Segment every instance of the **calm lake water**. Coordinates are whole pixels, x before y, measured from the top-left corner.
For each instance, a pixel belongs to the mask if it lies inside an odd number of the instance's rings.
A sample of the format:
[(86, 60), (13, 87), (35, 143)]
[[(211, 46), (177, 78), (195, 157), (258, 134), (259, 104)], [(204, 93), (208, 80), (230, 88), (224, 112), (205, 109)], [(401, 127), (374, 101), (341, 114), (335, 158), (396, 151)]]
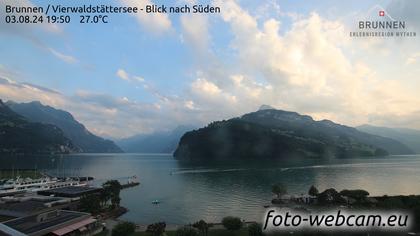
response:
[[(159, 221), (165, 221), (170, 224), (185, 224), (202, 219), (212, 222), (220, 221), (226, 215), (238, 216), (247, 220), (260, 220), (264, 212), (263, 205), (268, 205), (272, 197), (271, 185), (282, 181), (287, 187), (289, 193), (297, 194), (306, 193), (310, 186), (315, 185), (320, 191), (332, 187), (341, 190), (345, 188), (350, 189), (366, 189), (373, 195), (420, 194), (420, 155), (406, 156), (394, 156), (378, 158), (318, 160), (310, 159), (264, 163), (234, 163), (219, 165), (201, 164), (189, 165), (181, 163), (173, 159), (171, 155), (129, 154), (81, 154), (58, 157), (0, 157), (0, 169), (13, 168), (36, 168), (54, 175), (86, 175), (96, 177), (95, 185), (109, 179), (117, 179), (124, 182), (128, 176), (137, 175), (141, 182), (140, 186), (123, 190), (121, 194), (121, 204), (130, 210), (120, 218), (140, 223), (149, 223)], [(150, 204), (154, 200), (162, 201), (160, 205)]]

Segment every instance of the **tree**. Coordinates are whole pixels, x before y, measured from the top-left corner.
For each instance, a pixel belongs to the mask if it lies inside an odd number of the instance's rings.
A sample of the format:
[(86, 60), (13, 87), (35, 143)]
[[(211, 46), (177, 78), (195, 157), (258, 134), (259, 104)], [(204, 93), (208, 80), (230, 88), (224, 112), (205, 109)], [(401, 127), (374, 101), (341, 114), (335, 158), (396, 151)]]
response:
[(279, 183), (272, 186), (272, 193), (276, 194), (278, 199), (279, 198), (281, 197), (281, 196), (286, 194), (287, 192), (287, 190), (286, 186), (281, 183)]
[(346, 201), (334, 188), (330, 188), (321, 193), (319, 193), (317, 197), (318, 201), (318, 203), (322, 205), (325, 204), (341, 204), (346, 203)]
[(233, 231), (238, 230), (242, 228), (242, 224), (243, 224), (240, 218), (236, 217), (229, 216), (222, 218), (222, 225), (228, 230)]
[(113, 207), (114, 209), (115, 207), (120, 205), (121, 199), (119, 196), (119, 195), (117, 196), (113, 196), (111, 199), (111, 204)]
[(260, 224), (256, 223), (253, 223), (248, 226), (248, 235), (251, 236), (261, 236), (263, 235), (262, 226)]
[(134, 223), (128, 222), (120, 222), (122, 223), (118, 223), (112, 230), (112, 236), (126, 236), (132, 234), (135, 230), (136, 226)]
[(94, 194), (89, 194), (91, 195), (83, 195), (80, 199), (80, 209), (87, 212), (94, 214), (94, 215), (99, 213), (100, 212), (102, 208), (100, 203), (100, 199), (98, 195)]
[(104, 208), (107, 204), (108, 200), (109, 202), (110, 197), (108, 193), (103, 189), (102, 190), (99, 195), (99, 197), (101, 208)]
[(197, 236), (199, 235), (196, 229), (192, 228), (193, 227), (183, 226), (185, 227), (178, 228), (175, 235), (178, 236)]
[(406, 206), (405, 205), (402, 198), (397, 196), (395, 197), (389, 197), (385, 198), (381, 201), (378, 202), (378, 206), (379, 208), (390, 209), (402, 209)]
[(102, 183), (103, 191), (103, 197), (105, 201), (106, 202), (111, 201), (111, 208), (114, 208), (120, 205), (120, 199), (119, 195), (122, 188), (122, 187), (118, 180), (108, 180), (108, 181), (103, 184)]
[(312, 185), (309, 190), (308, 193), (310, 196), (314, 196), (314, 197), (318, 195), (319, 193), (318, 189), (313, 185)]
[(150, 233), (154, 236), (161, 236), (165, 232), (166, 224), (165, 222), (159, 222), (157, 223), (151, 224), (147, 226), (146, 232), (149, 233)]
[(193, 226), (193, 227), (198, 229), (203, 235), (207, 236), (208, 232), (208, 229), (214, 225), (208, 223), (203, 220), (201, 220), (199, 221), (194, 223)]

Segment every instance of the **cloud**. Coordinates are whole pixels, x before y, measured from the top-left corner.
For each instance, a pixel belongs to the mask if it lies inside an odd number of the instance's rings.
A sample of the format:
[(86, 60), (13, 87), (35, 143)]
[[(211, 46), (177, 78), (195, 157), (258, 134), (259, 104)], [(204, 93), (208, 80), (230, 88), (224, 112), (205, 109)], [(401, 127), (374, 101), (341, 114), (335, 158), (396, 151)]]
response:
[(139, 13), (133, 14), (141, 25), (148, 30), (153, 33), (160, 35), (171, 31), (172, 27), (172, 23), (167, 14), (161, 13), (146, 13), (144, 8), (148, 5), (155, 5), (151, 0), (120, 0), (123, 4), (127, 6), (136, 7), (139, 9), (144, 9), (143, 11), (139, 10)]
[(180, 19), (182, 30), (182, 38), (188, 42), (193, 48), (201, 53), (203, 53), (208, 50), (209, 39), (210, 41), (208, 30), (209, 25), (208, 24), (208, 18), (206, 15), (198, 14), (185, 14), (180, 17)]
[(420, 52), (416, 52), (418, 53), (414, 53), (412, 54), (407, 58), (406, 63), (408, 65), (416, 63), (418, 59), (420, 56)]
[(74, 64), (78, 62), (78, 60), (72, 56), (64, 54), (52, 48), (48, 48), (49, 51), (55, 56), (61, 60), (65, 62), (70, 64)]
[[(12, 100), (18, 102), (40, 101), (44, 104), (68, 111), (79, 121), (85, 125), (89, 130), (99, 135), (118, 138), (131, 136), (140, 133), (149, 133), (158, 130), (167, 130), (175, 128), (179, 124), (198, 124), (200, 116), (194, 107), (194, 102), (183, 98), (164, 96), (158, 90), (153, 90), (153, 94), (159, 99), (155, 102), (145, 103), (132, 100), (126, 97), (118, 97), (107, 94), (91, 92), (91, 91), (80, 90), (71, 95), (65, 95), (56, 90), (31, 83), (23, 82), (24, 78), (19, 77), (19, 74), (1, 65), (0, 66), (0, 99), (5, 100)], [(134, 76), (128, 76), (134, 79), (139, 78)]]
[(122, 69), (118, 69), (118, 71), (116, 73), (117, 76), (121, 79), (128, 81), (130, 80), (129, 77), (129, 76), (126, 71)]
[(167, 128), (169, 124), (160, 119), (157, 113), (158, 109), (154, 106), (149, 104), (143, 104), (130, 101), (126, 98), (119, 98), (104, 94), (100, 94), (83, 91), (79, 91), (70, 97), (48, 88), (27, 83), (21, 83), (8, 79), (0, 78), (0, 97), (4, 100), (12, 100), (18, 102), (22, 102), (39, 101), (46, 105), (48, 105), (71, 112), (77, 120), (81, 122), (90, 130), (99, 135), (117, 137), (126, 137), (141, 132), (145, 133), (154, 131), (153, 127), (161, 126)]
[(256, 19), (260, 19), (277, 18), (286, 15), (286, 13), (282, 12), (281, 8), (277, 1), (275, 0), (267, 0), (263, 2), (258, 6), (255, 11), (255, 17)]
[(191, 109), (189, 110), (194, 110), (195, 109), (194, 104), (194, 102), (190, 100), (186, 101), (185, 100), (185, 104), (184, 102), (186, 108)]
[(214, 96), (218, 96), (221, 92), (221, 90), (215, 84), (204, 79), (199, 78), (192, 83), (192, 89), (197, 92), (201, 94), (202, 93), (206, 94), (213, 97)]
[(51, 89), (40, 86), (35, 86), (29, 83), (20, 83), (13, 80), (9, 78), (0, 77), (0, 93), (1, 99), (6, 100), (13, 100), (18, 101), (27, 102), (35, 100), (42, 101), (52, 106), (62, 106), (64, 102), (62, 95), (56, 91)]
[(134, 76), (133, 75), (132, 80), (134, 80), (138, 82), (143, 82), (146, 80), (142, 77), (138, 76)]
[(418, 12), (420, 8), (420, 2), (418, 1), (393, 0), (388, 4), (386, 8), (387, 12), (392, 15), (392, 17), (396, 19), (397, 20), (402, 20), (407, 22), (407, 26), (415, 29), (420, 30), (420, 16)]
[[(223, 9), (221, 17), (230, 27), (233, 36), (229, 46), (234, 49), (233, 60), (229, 69), (217, 65), (224, 59), (219, 58), (206, 64), (200, 65), (198, 69), (200, 72), (191, 84), (190, 93), (195, 108), (201, 111), (219, 111), (215, 114), (207, 113), (209, 120), (230, 116), (237, 116), (256, 108), (261, 104), (269, 104), (281, 109), (292, 110), (311, 115), (318, 119), (329, 119), (349, 125), (355, 125), (371, 122), (374, 117), (383, 117), (396, 115), (401, 122), (394, 122), (400, 126), (411, 117), (416, 117), (417, 109), (420, 99), (405, 82), (404, 74), (399, 73), (397, 78), (387, 75), (382, 65), (396, 63), (396, 59), (391, 57), (378, 58), (378, 48), (368, 49), (362, 47), (362, 42), (351, 40), (348, 36), (349, 28), (341, 21), (327, 20), (315, 12), (307, 16), (295, 18), (288, 30), (281, 30), (281, 23), (278, 19), (253, 16), (235, 1), (214, 1)], [(404, 47), (394, 41), (377, 42), (378, 47), (386, 44), (387, 48), (394, 49), (397, 58), (412, 50), (412, 44), (408, 44)], [(405, 63), (397, 60), (402, 70)], [(405, 124), (412, 127), (415, 123), (411, 122)], [(357, 59), (363, 55), (367, 60)], [(382, 59), (384, 63), (377, 65)], [(394, 123), (388, 123), (391, 127)]]
[[(255, 16), (246, 10), (236, 1), (225, 1), (217, 0), (213, 2), (223, 9), (218, 23), (229, 28), (226, 37), (229, 45), (218, 45), (223, 50), (212, 50), (211, 27), (220, 25), (209, 23), (207, 16), (185, 15), (180, 17), (181, 34), (187, 44), (192, 44), (196, 59), (189, 70), (194, 71), (186, 87), (182, 88), (178, 95), (170, 95), (151, 85), (142, 77), (134, 75), (123, 68), (116, 70), (115, 76), (130, 83), (139, 83), (157, 99), (152, 102), (144, 103), (125, 97), (120, 97), (88, 91), (78, 91), (72, 95), (64, 95), (52, 89), (28, 83), (19, 83), (18, 74), (0, 66), (0, 97), (21, 101), (39, 100), (46, 104), (72, 112), (75, 117), (96, 133), (108, 136), (120, 137), (172, 128), (178, 124), (200, 124), (241, 115), (257, 109), (261, 104), (268, 104), (281, 109), (296, 111), (311, 115), (317, 119), (328, 119), (348, 125), (357, 125), (365, 123), (393, 126), (420, 128), (419, 107), (420, 99), (416, 92), (420, 89), (417, 76), (410, 68), (417, 62), (419, 49), (418, 40), (350, 39), (347, 34), (352, 26), (339, 20), (327, 19), (317, 12), (293, 17), (294, 13), (280, 12), (279, 7), (275, 7), (275, 15), (269, 12), (270, 8), (265, 6)], [(136, 15), (139, 22), (153, 32), (160, 34), (171, 30), (172, 24), (168, 16), (151, 14), (152, 18)], [(137, 1), (121, 0), (124, 4), (131, 5), (152, 3), (149, 1)], [(292, 22), (284, 29), (282, 16)], [(398, 13), (393, 13), (393, 17), (397, 17)], [(63, 58), (71, 59), (62, 54)]]
[[(78, 118), (94, 131), (98, 134), (120, 138), (130, 136), (141, 133), (148, 133), (161, 130), (167, 130), (175, 128), (178, 124), (198, 124), (197, 116), (193, 115), (194, 109), (194, 105), (192, 101), (187, 101), (181, 98), (173, 97), (169, 99), (161, 99), (153, 103), (146, 103), (131, 100), (125, 97), (120, 98), (106, 94), (94, 93), (87, 91), (80, 91), (70, 98), (76, 104), (82, 104), (77, 107), (71, 108), (67, 108), (76, 112)], [(80, 106), (85, 107), (81, 113)]]
[(116, 73), (116, 76), (123, 80), (130, 82), (137, 82), (141, 83), (145, 82), (145, 79), (143, 77), (139, 76), (131, 75), (128, 73), (123, 69), (118, 69)]

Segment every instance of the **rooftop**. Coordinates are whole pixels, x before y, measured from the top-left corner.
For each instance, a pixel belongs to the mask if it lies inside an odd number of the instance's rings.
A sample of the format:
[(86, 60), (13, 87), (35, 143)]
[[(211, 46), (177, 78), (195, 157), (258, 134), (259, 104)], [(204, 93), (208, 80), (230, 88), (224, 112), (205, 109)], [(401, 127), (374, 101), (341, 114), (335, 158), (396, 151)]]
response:
[(16, 230), (25, 234), (32, 235), (39, 232), (48, 231), (47, 233), (62, 227), (66, 225), (71, 224), (90, 218), (90, 214), (80, 212), (68, 211), (58, 210), (60, 211), (51, 211), (46, 213), (24, 217), (4, 222), (5, 225)]
[(62, 197), (79, 197), (85, 194), (90, 194), (95, 193), (101, 191), (101, 188), (92, 187), (86, 186), (71, 186), (67, 187), (59, 188), (49, 190), (39, 191), (38, 192), (39, 195), (45, 195), (49, 196), (52, 195)]
[(0, 206), (0, 213), (4, 215), (22, 216), (23, 215), (30, 214), (44, 210), (46, 208), (45, 203), (46, 202), (32, 200), (28, 200), (28, 201), (15, 202), (1, 203)]

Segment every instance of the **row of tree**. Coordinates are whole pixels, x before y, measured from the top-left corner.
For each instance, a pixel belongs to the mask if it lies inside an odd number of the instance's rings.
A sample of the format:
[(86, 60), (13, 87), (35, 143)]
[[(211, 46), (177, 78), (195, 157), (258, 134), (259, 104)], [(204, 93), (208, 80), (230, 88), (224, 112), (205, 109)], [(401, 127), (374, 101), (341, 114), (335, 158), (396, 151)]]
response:
[[(203, 220), (201, 220), (191, 225), (187, 225), (180, 228), (176, 230), (175, 235), (178, 236), (207, 236), (210, 228), (214, 226), (214, 225)], [(245, 226), (241, 218), (229, 216), (222, 219), (222, 224), (224, 228), (232, 233), (241, 229)], [(116, 225), (112, 231), (112, 236), (126, 236), (132, 234), (135, 230), (136, 227), (134, 223), (128, 222), (122, 222)], [(166, 222), (156, 222), (158, 223), (151, 224), (147, 226), (146, 232), (153, 236), (160, 236), (164, 235), (166, 227)], [(253, 223), (247, 226), (249, 236), (263, 236), (262, 226), (257, 223)]]
[[(272, 186), (272, 193), (276, 194), (278, 199), (279, 199), (286, 194), (287, 194), (287, 189), (285, 185), (281, 183), (279, 183)], [(317, 196), (319, 193), (318, 189), (313, 185), (312, 185), (308, 191), (308, 194), (311, 196)]]
[(116, 180), (110, 180), (102, 184), (102, 189), (99, 194), (88, 194), (81, 197), (80, 202), (80, 209), (84, 211), (89, 212), (95, 215), (107, 209), (111, 210), (116, 209), (119, 205), (121, 200), (120, 196), (120, 192), (122, 188), (121, 184)]
[[(345, 203), (348, 201), (343, 197), (347, 197), (349, 199), (353, 199), (355, 202), (362, 203), (366, 200), (369, 195), (369, 192), (360, 189), (352, 190), (348, 190), (346, 189), (339, 192), (332, 188), (326, 190), (320, 193), (316, 187), (313, 184), (308, 191), (308, 195), (312, 196), (317, 198), (318, 203), (322, 204), (337, 203)], [(272, 193), (276, 194), (278, 200), (287, 193), (287, 189), (285, 185), (281, 183), (272, 186)]]

